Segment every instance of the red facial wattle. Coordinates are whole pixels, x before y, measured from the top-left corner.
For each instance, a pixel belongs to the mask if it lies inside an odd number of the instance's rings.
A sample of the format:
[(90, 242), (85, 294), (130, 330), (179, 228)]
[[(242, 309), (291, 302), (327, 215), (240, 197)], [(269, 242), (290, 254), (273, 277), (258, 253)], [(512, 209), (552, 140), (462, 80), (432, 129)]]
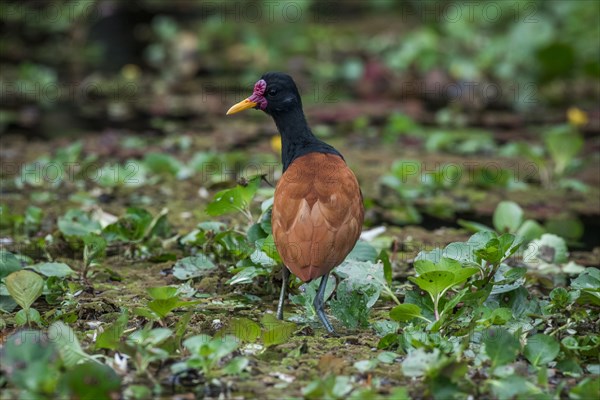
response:
[(257, 81), (254, 87), (253, 94), (248, 98), (234, 105), (227, 111), (227, 115), (233, 114), (250, 108), (259, 109), (264, 111), (267, 107), (267, 101), (264, 95), (267, 87), (267, 84), (265, 80), (261, 79), (262, 80)]
[(265, 80), (261, 79), (261, 80), (257, 81), (254, 87), (253, 93), (248, 99), (248, 100), (257, 104), (255, 108), (263, 110), (267, 107), (267, 101), (264, 96), (266, 89), (267, 85)]

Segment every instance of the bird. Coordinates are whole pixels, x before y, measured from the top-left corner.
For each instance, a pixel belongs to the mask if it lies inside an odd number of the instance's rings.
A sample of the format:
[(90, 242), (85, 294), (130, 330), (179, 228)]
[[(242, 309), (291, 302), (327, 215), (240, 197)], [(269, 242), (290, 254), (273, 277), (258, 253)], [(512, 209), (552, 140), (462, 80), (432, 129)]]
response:
[(364, 217), (363, 197), (356, 176), (347, 165), (341, 153), (332, 146), (315, 137), (308, 124), (302, 106), (301, 96), (292, 77), (282, 72), (267, 72), (255, 83), (252, 95), (236, 104), (227, 111), (227, 116), (251, 108), (261, 110), (272, 117), (281, 137), (283, 173), (275, 188), (271, 221), (275, 246), (283, 262), (281, 290), (277, 310), (277, 318), (283, 319), (283, 309), (290, 272), (306, 283), (321, 277), (321, 281), (313, 305), (320, 321), (330, 334), (336, 334), (324, 311), (324, 296), (329, 275), (334, 268), (341, 264), (354, 247), (361, 233)]

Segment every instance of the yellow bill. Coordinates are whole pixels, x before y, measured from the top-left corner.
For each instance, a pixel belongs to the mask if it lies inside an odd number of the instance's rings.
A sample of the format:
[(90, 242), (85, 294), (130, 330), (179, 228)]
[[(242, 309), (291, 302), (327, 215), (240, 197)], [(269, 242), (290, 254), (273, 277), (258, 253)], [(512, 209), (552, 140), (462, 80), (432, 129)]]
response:
[(227, 111), (226, 115), (228, 115), (236, 113), (244, 110), (256, 107), (257, 103), (254, 102), (249, 100), (250, 99), (246, 99), (234, 105)]

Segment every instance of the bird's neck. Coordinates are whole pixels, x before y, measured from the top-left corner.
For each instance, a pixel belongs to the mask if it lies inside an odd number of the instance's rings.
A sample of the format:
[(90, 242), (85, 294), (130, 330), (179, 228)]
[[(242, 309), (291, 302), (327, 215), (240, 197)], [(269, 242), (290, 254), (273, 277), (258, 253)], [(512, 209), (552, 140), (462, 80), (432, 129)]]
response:
[(286, 111), (285, 113), (272, 115), (281, 137), (282, 145), (282, 163), (284, 172), (295, 159), (303, 155), (313, 152), (331, 153), (336, 154), (343, 158), (339, 152), (329, 145), (316, 138), (313, 134), (308, 124), (301, 108)]

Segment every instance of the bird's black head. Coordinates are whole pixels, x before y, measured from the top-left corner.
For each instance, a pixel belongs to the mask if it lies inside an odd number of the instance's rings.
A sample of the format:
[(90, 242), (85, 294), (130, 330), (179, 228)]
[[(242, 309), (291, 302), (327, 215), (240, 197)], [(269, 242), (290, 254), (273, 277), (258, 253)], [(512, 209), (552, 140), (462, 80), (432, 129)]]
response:
[(277, 115), (293, 109), (302, 107), (301, 99), (296, 85), (291, 77), (285, 73), (275, 72), (268, 72), (263, 75), (260, 80), (256, 82), (252, 96), (232, 106), (227, 113), (228, 115), (250, 108), (260, 109), (271, 115)]
[(334, 154), (343, 158), (337, 150), (314, 136), (307, 123), (303, 112), (301, 99), (297, 88), (292, 78), (288, 74), (277, 72), (270, 72), (265, 74), (255, 84), (253, 94), (246, 99), (234, 105), (228, 110), (227, 115), (235, 113), (251, 108), (260, 109), (271, 115), (281, 135), (282, 145), (282, 160), (284, 172), (295, 159), (303, 155), (314, 152), (330, 154)]

